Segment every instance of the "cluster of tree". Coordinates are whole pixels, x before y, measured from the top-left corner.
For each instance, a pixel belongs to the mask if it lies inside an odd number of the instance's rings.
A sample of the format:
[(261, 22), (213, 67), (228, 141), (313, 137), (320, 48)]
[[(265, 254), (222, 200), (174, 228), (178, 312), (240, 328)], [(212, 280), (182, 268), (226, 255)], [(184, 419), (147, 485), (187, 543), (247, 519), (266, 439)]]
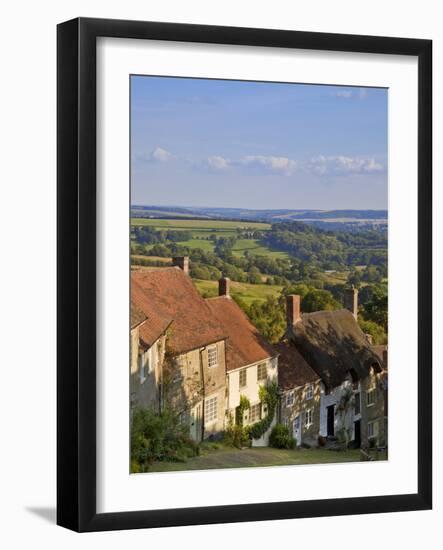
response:
[(176, 242), (187, 241), (192, 236), (189, 231), (183, 230), (159, 230), (149, 226), (132, 226), (131, 232), (136, 242), (137, 243), (143, 245), (149, 245), (161, 243)]
[(293, 258), (325, 270), (337, 270), (356, 265), (386, 265), (387, 259), (387, 236), (385, 231), (368, 230), (356, 233), (339, 231), (328, 231), (320, 229), (302, 222), (293, 221), (273, 224), (270, 231), (262, 232), (262, 243), (274, 249), (286, 251)]

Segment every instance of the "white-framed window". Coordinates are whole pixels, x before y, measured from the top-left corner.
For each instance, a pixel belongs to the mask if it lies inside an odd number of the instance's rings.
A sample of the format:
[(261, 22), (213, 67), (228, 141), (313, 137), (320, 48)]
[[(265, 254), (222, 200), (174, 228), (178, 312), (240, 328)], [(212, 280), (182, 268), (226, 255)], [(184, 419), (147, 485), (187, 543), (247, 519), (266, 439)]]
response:
[(139, 378), (140, 384), (142, 384), (146, 381), (145, 370), (145, 366), (144, 359), (145, 353), (144, 355), (143, 353), (138, 355), (139, 371)]
[(217, 420), (217, 396), (215, 396), (205, 400), (205, 423), (209, 423)]
[(368, 438), (371, 438), (376, 436), (377, 434), (376, 423), (374, 422), (368, 422), (368, 429), (367, 427), (368, 434)]
[(361, 414), (361, 396), (360, 392), (356, 392), (354, 396), (354, 414), (357, 415)]
[(262, 363), (257, 366), (257, 380), (260, 381), (266, 381), (267, 379), (267, 367), (266, 363)]
[(312, 423), (312, 409), (309, 409), (305, 411), (304, 420), (304, 424), (305, 428), (308, 428)]
[(215, 367), (219, 364), (218, 363), (217, 346), (213, 346), (209, 348), (208, 349), (208, 367)]
[(367, 391), (367, 406), (371, 406), (375, 404), (376, 398), (376, 388), (372, 388)]
[(308, 400), (312, 399), (314, 394), (314, 389), (313, 384), (309, 384), (306, 389), (305, 395), (305, 399)]
[(244, 369), (239, 372), (239, 387), (241, 388), (246, 386), (247, 384), (247, 369)]
[(259, 404), (252, 405), (250, 408), (249, 415), (249, 421), (252, 423), (256, 422), (261, 419), (261, 403), (257, 403)]
[(287, 395), (286, 400), (286, 405), (288, 406), (292, 406), (294, 402), (294, 394), (293, 392), (289, 392)]

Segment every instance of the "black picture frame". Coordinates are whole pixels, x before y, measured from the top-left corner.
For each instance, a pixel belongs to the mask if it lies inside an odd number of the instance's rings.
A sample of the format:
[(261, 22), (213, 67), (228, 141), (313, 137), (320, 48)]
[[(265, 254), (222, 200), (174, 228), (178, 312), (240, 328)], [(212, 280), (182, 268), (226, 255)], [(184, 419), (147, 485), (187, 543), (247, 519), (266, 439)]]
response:
[[(58, 238), (58, 268), (57, 313), (58, 317), (57, 418), (57, 524), (79, 532), (312, 517), (431, 509), (432, 503), (432, 241), (432, 44), (430, 40), (335, 34), (152, 22), (79, 18), (59, 24), (57, 34), (58, 59), (57, 98), (58, 120), (57, 124)], [(418, 60), (418, 396), (418, 490), (416, 494), (237, 505), (97, 514), (96, 509), (96, 209), (96, 43), (97, 37), (106, 37), (287, 48), (416, 56)]]

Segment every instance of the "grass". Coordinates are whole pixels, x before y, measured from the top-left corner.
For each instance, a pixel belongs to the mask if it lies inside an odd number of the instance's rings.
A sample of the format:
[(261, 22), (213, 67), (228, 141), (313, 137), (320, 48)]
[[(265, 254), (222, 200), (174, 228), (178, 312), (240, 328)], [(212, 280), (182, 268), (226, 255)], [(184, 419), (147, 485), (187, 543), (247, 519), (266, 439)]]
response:
[(161, 219), (131, 218), (131, 225), (145, 226), (147, 225), (160, 228), (179, 229), (181, 230), (186, 229), (212, 230), (217, 229), (246, 229), (269, 230), (271, 225), (267, 223), (218, 220), (194, 219), (193, 220), (185, 219)]
[(232, 250), (235, 256), (243, 256), (245, 251), (247, 251), (254, 255), (268, 256), (275, 259), (278, 258), (288, 259), (289, 257), (287, 253), (282, 251), (276, 251), (262, 245), (261, 245), (259, 241), (255, 239), (238, 239), (235, 244)]
[[(283, 287), (279, 285), (256, 284), (242, 283), (231, 281), (231, 295), (239, 297), (248, 305), (255, 301), (259, 301), (264, 302), (268, 296), (278, 297), (280, 294)], [(218, 281), (212, 281), (193, 279), (195, 285), (202, 296), (207, 297), (218, 296)]]
[[(213, 469), (272, 466), (355, 462), (360, 461), (360, 450), (349, 450), (340, 452), (316, 448), (310, 449), (281, 450), (265, 447), (259, 448), (235, 449), (221, 445), (217, 450), (203, 445), (200, 456), (192, 458), (185, 463), (156, 462), (150, 467), (150, 471), (157, 472)], [(387, 459), (384, 455), (379, 459)]]
[(214, 244), (212, 241), (201, 239), (197, 239), (193, 238), (186, 241), (178, 242), (177, 244), (188, 247), (188, 248), (193, 249), (197, 248), (201, 249), (206, 252), (213, 252), (214, 250)]

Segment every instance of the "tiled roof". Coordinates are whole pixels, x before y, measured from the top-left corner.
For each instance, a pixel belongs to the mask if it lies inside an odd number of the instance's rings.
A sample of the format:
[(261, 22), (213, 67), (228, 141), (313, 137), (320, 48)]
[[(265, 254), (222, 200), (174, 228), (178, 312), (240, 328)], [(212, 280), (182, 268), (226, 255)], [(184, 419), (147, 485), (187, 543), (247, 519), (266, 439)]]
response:
[(217, 319), (228, 337), (226, 344), (226, 367), (228, 371), (252, 364), (267, 359), (276, 355), (276, 351), (263, 337), (241, 309), (232, 298), (225, 296), (215, 298), (207, 299), (207, 303), (213, 314)]
[(288, 340), (284, 340), (275, 346), (279, 354), (278, 363), (278, 378), (279, 386), (284, 390), (290, 390), (296, 387), (302, 386), (307, 383), (311, 383), (319, 380), (319, 376), (309, 365), (296, 348), (294, 344)]
[(333, 311), (323, 311), (302, 314), (301, 319), (292, 328), (288, 335), (294, 342), (297, 348), (311, 367), (316, 371), (328, 388), (340, 385), (350, 372), (358, 379), (366, 377), (371, 366), (376, 366), (380, 371), (381, 363), (379, 358), (373, 351), (364, 334), (350, 311), (345, 309)]
[(131, 300), (131, 311), (130, 309), (131, 317), (131, 329), (132, 329), (139, 325), (148, 318), (146, 316), (140, 308), (138, 308), (136, 304)]
[(140, 335), (143, 340), (154, 341), (170, 326), (168, 330), (168, 346), (171, 352), (178, 354), (225, 339), (226, 334), (214, 318), (207, 303), (200, 295), (189, 277), (179, 267), (169, 267), (164, 269), (131, 271), (131, 300), (147, 316), (147, 320), (140, 328)]

